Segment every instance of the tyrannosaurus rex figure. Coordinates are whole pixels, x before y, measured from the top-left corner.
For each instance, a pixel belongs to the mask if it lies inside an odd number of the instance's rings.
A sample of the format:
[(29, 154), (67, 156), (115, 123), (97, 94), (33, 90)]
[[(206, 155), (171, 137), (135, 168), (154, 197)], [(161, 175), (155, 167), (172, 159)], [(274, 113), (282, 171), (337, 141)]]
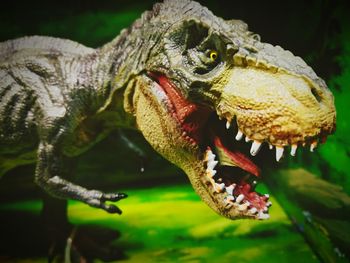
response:
[(75, 199), (112, 213), (121, 211), (115, 206), (105, 201), (117, 201), (127, 195), (118, 193), (112, 194), (87, 189), (69, 181), (69, 160), (85, 151), (102, 139), (111, 131), (119, 127), (137, 128), (156, 151), (186, 172), (196, 192), (216, 212), (229, 218), (249, 218), (268, 219), (269, 196), (254, 191), (255, 178), (259, 176), (260, 170), (236, 145), (238, 140), (252, 141), (250, 155), (256, 155), (263, 144), (275, 149), (278, 162), (286, 149), (294, 156), (298, 146), (307, 146), (313, 148), (335, 130), (335, 109), (332, 95), (326, 85), (302, 59), (277, 46), (261, 42), (259, 36), (250, 32), (244, 22), (237, 20), (224, 20), (212, 14), (208, 9), (188, 0), (166, 1), (157, 4), (111, 42), (97, 49), (92, 49), (71, 41), (48, 37), (31, 36), (0, 43), (0, 175), (15, 166), (36, 161), (35, 181), (52, 196), (63, 199)]

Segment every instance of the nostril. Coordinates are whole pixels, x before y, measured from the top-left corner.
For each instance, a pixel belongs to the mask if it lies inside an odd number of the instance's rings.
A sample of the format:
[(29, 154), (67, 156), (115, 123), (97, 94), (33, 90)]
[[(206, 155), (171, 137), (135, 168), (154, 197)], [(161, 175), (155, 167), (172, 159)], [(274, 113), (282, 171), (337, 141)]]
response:
[(321, 102), (322, 98), (319, 91), (314, 87), (312, 87), (311, 90), (311, 92), (318, 102)]

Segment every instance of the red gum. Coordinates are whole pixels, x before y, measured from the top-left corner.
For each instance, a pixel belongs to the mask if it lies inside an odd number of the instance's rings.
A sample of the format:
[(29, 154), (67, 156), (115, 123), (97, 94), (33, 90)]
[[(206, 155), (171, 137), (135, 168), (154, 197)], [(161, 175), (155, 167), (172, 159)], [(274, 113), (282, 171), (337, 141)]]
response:
[(251, 190), (251, 186), (248, 183), (242, 182), (238, 185), (237, 185), (234, 191), (234, 195), (237, 196), (241, 194), (243, 194), (248, 201), (250, 202), (251, 206), (251, 207), (255, 207), (259, 209), (260, 210), (264, 209), (265, 206), (266, 208), (267, 197), (258, 195), (256, 192), (252, 192)]
[(243, 154), (237, 151), (227, 149), (223, 144), (220, 138), (216, 136), (215, 135), (214, 142), (215, 146), (224, 150), (226, 154), (230, 157), (232, 161), (236, 164), (242, 169), (256, 176), (260, 176), (260, 171), (258, 167), (247, 157)]
[(200, 132), (203, 127), (207, 121), (210, 111), (208, 108), (200, 105), (198, 105), (185, 99), (174, 84), (164, 75), (159, 74), (151, 72), (149, 74), (152, 78), (156, 79), (158, 83), (163, 89), (174, 107), (176, 116), (182, 127), (182, 128), (190, 138), (194, 139), (196, 143), (200, 142), (201, 135)]

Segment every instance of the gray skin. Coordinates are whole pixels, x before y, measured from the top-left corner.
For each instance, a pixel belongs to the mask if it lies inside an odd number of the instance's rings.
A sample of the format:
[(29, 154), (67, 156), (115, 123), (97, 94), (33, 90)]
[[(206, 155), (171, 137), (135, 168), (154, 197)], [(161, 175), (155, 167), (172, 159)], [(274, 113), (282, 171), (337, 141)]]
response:
[[(51, 195), (58, 198), (79, 200), (91, 206), (103, 209), (111, 213), (122, 213), (118, 207), (105, 201), (116, 201), (127, 196), (121, 193), (106, 193), (96, 190), (90, 190), (68, 181), (70, 160), (84, 152), (117, 128), (138, 128), (153, 147), (165, 157), (183, 169), (188, 174), (195, 189), (206, 203), (219, 213), (231, 218), (240, 217), (256, 217), (239, 211), (229, 212), (219, 204), (224, 198), (219, 195), (217, 201), (209, 190), (204, 190), (204, 183), (193, 174), (202, 172), (202, 163), (195, 164), (194, 158), (203, 159), (203, 155), (194, 144), (192, 138), (183, 139), (169, 115), (160, 127), (156, 125), (156, 111), (161, 108), (163, 94), (154, 90), (157, 85), (148, 73), (156, 72), (167, 76), (186, 100), (203, 105), (221, 117), (231, 121), (236, 116), (238, 120), (244, 120), (244, 115), (229, 107), (231, 95), (221, 96), (226, 91), (232, 69), (250, 67), (273, 74), (277, 72), (297, 76), (311, 84), (313, 91), (308, 93), (305, 100), (321, 100), (327, 106), (303, 119), (300, 125), (306, 127), (305, 137), (295, 127), (279, 137), (279, 132), (268, 138), (264, 134), (256, 138), (281, 147), (295, 143), (300, 144), (309, 139), (327, 135), (334, 131), (335, 115), (333, 99), (325, 84), (302, 59), (279, 47), (260, 42), (259, 36), (250, 32), (244, 22), (237, 20), (224, 20), (215, 16), (207, 9), (192, 1), (167, 1), (156, 5), (111, 42), (97, 49), (92, 49), (68, 40), (39, 36), (25, 37), (0, 43), (0, 175), (19, 165), (36, 162), (35, 182)], [(206, 50), (217, 50), (220, 60), (210, 61)], [(312, 127), (305, 121), (315, 116)], [(249, 129), (243, 133), (254, 139)], [(176, 135), (179, 133), (178, 140), (170, 137)]]

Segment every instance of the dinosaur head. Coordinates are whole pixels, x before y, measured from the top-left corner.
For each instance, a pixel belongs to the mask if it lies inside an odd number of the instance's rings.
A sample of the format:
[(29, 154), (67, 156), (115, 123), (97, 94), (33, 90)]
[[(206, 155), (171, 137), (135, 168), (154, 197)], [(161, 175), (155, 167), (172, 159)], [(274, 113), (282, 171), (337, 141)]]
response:
[[(279, 47), (261, 42), (258, 35), (252, 34), (244, 22), (236, 20), (224, 20), (215, 16), (207, 9), (194, 2), (187, 1), (167, 1), (154, 7), (153, 13), (148, 16), (149, 24), (147, 28), (148, 32), (160, 31), (156, 34), (147, 36), (148, 49), (143, 71), (132, 78), (127, 89), (131, 95), (125, 98), (125, 108), (135, 115), (138, 127), (148, 141), (160, 154), (185, 171), (197, 193), (213, 210), (229, 218), (249, 218), (264, 219), (269, 217), (268, 208), (271, 204), (268, 200), (268, 195), (255, 192), (255, 185), (260, 175), (260, 168), (247, 156), (257, 154), (261, 146), (273, 148), (278, 162), (287, 150), (294, 156), (297, 147), (304, 146), (313, 150), (318, 142), (323, 142), (335, 128), (335, 109), (332, 95), (326, 85), (302, 59)], [(250, 153), (243, 151), (241, 139), (251, 144)]]

